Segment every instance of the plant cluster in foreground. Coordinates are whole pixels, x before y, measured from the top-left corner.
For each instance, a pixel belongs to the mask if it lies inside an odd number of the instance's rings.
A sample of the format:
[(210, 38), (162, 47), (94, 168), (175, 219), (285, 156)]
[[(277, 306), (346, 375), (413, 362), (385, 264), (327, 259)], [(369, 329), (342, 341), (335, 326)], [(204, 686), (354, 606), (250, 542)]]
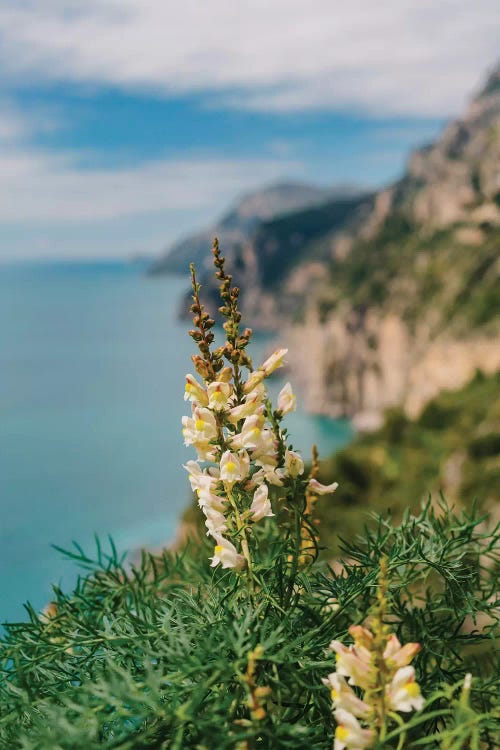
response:
[(381, 518), (352, 543), (342, 543), (342, 559), (332, 568), (318, 560), (314, 507), (319, 494), (334, 490), (317, 482), (317, 455), (307, 475), (301, 458), (290, 443), (281, 420), (296, 404), (290, 385), (284, 386), (274, 410), (266, 393), (265, 379), (283, 360), (280, 350), (255, 371), (246, 350), (252, 332), (240, 329), (238, 294), (225, 270), (217, 244), (213, 253), (221, 289), (226, 343), (215, 348), (214, 323), (199, 301), (199, 287), (193, 272), (195, 328), (190, 332), (200, 348), (193, 361), (200, 380), (187, 376), (186, 392), (193, 413), (183, 420), (184, 440), (196, 450), (197, 459), (185, 464), (209, 534), (177, 553), (146, 554), (136, 566), (125, 565), (112, 547), (108, 554), (98, 545), (95, 560), (78, 548), (69, 554), (86, 572), (69, 595), (55, 587), (53, 601), (41, 615), (28, 606), (28, 622), (7, 624), (0, 645), (0, 746), (12, 750), (91, 750), (95, 748), (197, 750), (317, 749), (383, 750), (478, 750), (496, 747), (498, 739), (498, 673), (494, 661), (498, 568), (498, 537), (474, 511), (457, 515), (442, 502), (428, 503), (416, 517), (407, 512), (399, 526)]

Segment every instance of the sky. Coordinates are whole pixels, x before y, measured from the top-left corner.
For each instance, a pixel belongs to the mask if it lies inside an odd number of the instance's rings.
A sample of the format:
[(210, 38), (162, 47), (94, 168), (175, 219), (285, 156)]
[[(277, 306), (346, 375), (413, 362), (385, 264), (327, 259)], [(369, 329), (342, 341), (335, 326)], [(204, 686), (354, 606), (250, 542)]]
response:
[(386, 184), (401, 175), (410, 149), (433, 140), (448, 120), (460, 113), (500, 57), (498, 0), (491, 0), (227, 0), (0, 0), (0, 261), (35, 258), (106, 258), (159, 253), (177, 238), (208, 225), (241, 194), (272, 182), (291, 179), (325, 185), (352, 183), (370, 187)]

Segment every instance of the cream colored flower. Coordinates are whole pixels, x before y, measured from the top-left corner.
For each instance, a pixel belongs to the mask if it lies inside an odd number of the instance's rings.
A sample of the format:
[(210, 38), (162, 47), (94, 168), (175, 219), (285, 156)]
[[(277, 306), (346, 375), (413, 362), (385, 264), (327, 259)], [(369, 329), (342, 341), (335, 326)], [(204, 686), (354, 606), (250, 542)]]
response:
[(393, 634), (389, 636), (386, 648), (383, 655), (390, 665), (398, 668), (406, 666), (410, 663), (421, 647), (419, 643), (409, 643), (402, 646), (398, 638)]
[(207, 408), (194, 406), (191, 418), (186, 416), (182, 418), (183, 429), (183, 433), (185, 440), (185, 445), (195, 444), (193, 443), (214, 440), (217, 436), (217, 426), (214, 414)]
[(335, 709), (343, 709), (358, 717), (366, 717), (370, 712), (370, 706), (359, 698), (349, 686), (344, 677), (335, 672), (322, 679), (323, 684), (329, 687), (331, 696)]
[(362, 728), (355, 716), (343, 709), (339, 708), (334, 713), (337, 724), (335, 735), (334, 750), (343, 750), (348, 747), (348, 750), (365, 750), (373, 746), (376, 738), (374, 730)]
[(235, 483), (243, 480), (248, 476), (250, 460), (246, 451), (240, 451), (236, 453), (229, 451), (225, 451), (222, 456), (220, 462), (220, 478), (227, 486), (232, 487)]
[(240, 433), (234, 436), (231, 441), (231, 445), (236, 448), (243, 448), (255, 450), (263, 443), (263, 430), (265, 423), (265, 417), (261, 414), (255, 414), (246, 418)]
[(291, 384), (288, 381), (285, 386), (281, 390), (278, 396), (277, 402), (278, 408), (281, 412), (283, 416), (295, 410), (296, 408), (296, 397), (293, 392)]
[(185, 445), (194, 445), (200, 460), (214, 460), (216, 452), (215, 448), (211, 443), (217, 436), (217, 428), (215, 418), (213, 414), (209, 409), (200, 407), (193, 407), (193, 417), (184, 416), (182, 419), (184, 442)]
[(276, 465), (277, 461), (277, 455), (278, 443), (272, 429), (266, 428), (261, 430), (260, 438), (252, 452), (252, 456), (256, 463), (258, 461), (270, 465)]
[(208, 395), (208, 406), (215, 411), (223, 411), (229, 408), (229, 400), (233, 391), (232, 385), (229, 383), (220, 381), (216, 381), (209, 384), (207, 389)]
[(198, 503), (199, 507), (203, 509), (209, 507), (220, 512), (224, 511), (226, 502), (227, 502), (226, 498), (221, 497), (217, 495), (209, 489), (197, 489)]
[(288, 475), (293, 478), (303, 474), (304, 470), (304, 463), (302, 458), (299, 453), (289, 450), (285, 450), (285, 470)]
[(288, 351), (288, 349), (278, 349), (272, 354), (268, 357), (259, 369), (263, 370), (266, 376), (270, 375), (273, 372), (284, 365), (284, 357)]
[(362, 647), (356, 647), (352, 645), (348, 647), (344, 646), (340, 641), (333, 640), (329, 646), (331, 650), (335, 651), (337, 655), (336, 664), (336, 670), (338, 674), (349, 678), (349, 683), (364, 689), (370, 687), (374, 672), (370, 651)]
[(211, 566), (214, 567), (220, 563), (224, 569), (225, 568), (242, 569), (245, 564), (245, 560), (243, 556), (239, 554), (233, 544), (228, 540), (221, 536), (217, 536), (216, 539), (217, 543), (214, 549), (214, 554), (211, 560)]
[(267, 462), (272, 457), (264, 456), (266, 463), (256, 472), (252, 475), (252, 483), (255, 485), (260, 485), (264, 482), (274, 486), (282, 487), (283, 485), (282, 477), (275, 468), (275, 467)]
[(349, 634), (353, 637), (354, 641), (354, 646), (358, 648), (362, 648), (370, 651), (373, 646), (373, 642), (374, 638), (372, 632), (366, 628), (360, 625), (351, 625), (348, 630)]
[(287, 353), (288, 349), (278, 349), (269, 357), (265, 361), (257, 370), (253, 371), (244, 386), (243, 389), (247, 395), (261, 384), (262, 380), (284, 364), (284, 355)]
[(387, 691), (390, 705), (392, 709), (396, 711), (407, 712), (414, 710), (420, 710), (424, 704), (424, 700), (420, 692), (420, 688), (415, 679), (415, 669), (411, 666), (406, 666), (397, 670)]
[(252, 514), (252, 520), (256, 522), (267, 516), (274, 516), (268, 494), (268, 488), (266, 484), (263, 484), (257, 488), (254, 494), (250, 510)]
[(265, 388), (262, 383), (248, 393), (247, 394), (243, 403), (230, 409), (227, 416), (229, 422), (236, 425), (238, 421), (247, 417), (257, 414), (263, 414), (265, 410), (265, 407), (262, 401), (266, 394)]
[(263, 369), (253, 370), (243, 387), (244, 393), (248, 394), (256, 389), (262, 382), (265, 376), (265, 373)]
[(200, 406), (208, 406), (208, 396), (205, 390), (191, 374), (186, 374), (186, 383), (185, 387), (184, 400), (189, 400)]
[(333, 493), (338, 487), (338, 483), (334, 482), (329, 485), (324, 485), (314, 478), (311, 478), (309, 481), (308, 486), (311, 491), (318, 495), (322, 495), (329, 494)]
[(217, 480), (205, 471), (201, 469), (197, 461), (190, 460), (183, 466), (188, 472), (188, 478), (193, 491), (200, 491), (204, 489), (210, 490)]
[(206, 518), (205, 525), (207, 529), (207, 534), (209, 534), (216, 539), (221, 536), (223, 532), (227, 530), (227, 522), (225, 516), (219, 511), (208, 505), (207, 505), (202, 508)]

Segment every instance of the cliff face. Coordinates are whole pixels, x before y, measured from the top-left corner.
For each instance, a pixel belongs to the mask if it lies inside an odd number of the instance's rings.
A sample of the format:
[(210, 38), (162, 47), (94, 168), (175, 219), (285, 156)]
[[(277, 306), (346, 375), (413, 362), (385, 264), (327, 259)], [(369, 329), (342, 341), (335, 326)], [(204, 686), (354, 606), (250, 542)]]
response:
[(304, 300), (303, 318), (287, 329), (291, 363), (310, 409), (321, 413), (353, 415), (360, 426), (372, 428), (380, 422), (383, 409), (400, 404), (414, 417), (443, 388), (461, 388), (479, 368), (488, 374), (500, 369), (500, 68), (493, 73), (482, 93), (474, 100), (462, 119), (451, 123), (436, 144), (417, 151), (410, 157), (407, 174), (395, 185), (377, 194), (350, 228), (327, 236), (331, 261), (315, 268), (308, 262), (287, 277), (282, 289), (301, 288)]

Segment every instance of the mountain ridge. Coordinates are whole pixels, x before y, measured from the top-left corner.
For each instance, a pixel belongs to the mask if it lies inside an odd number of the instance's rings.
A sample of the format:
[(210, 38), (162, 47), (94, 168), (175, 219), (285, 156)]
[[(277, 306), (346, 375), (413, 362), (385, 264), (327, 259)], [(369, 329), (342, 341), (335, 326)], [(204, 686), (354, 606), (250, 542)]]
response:
[(290, 180), (282, 180), (256, 190), (245, 193), (210, 227), (196, 232), (173, 243), (150, 267), (150, 272), (154, 274), (165, 273), (185, 273), (191, 261), (200, 268), (204, 268), (211, 263), (208, 250), (215, 235), (225, 246), (225, 251), (234, 251), (238, 245), (247, 243), (258, 224), (286, 214), (324, 203), (336, 195), (348, 196), (361, 192), (359, 188), (349, 184), (344, 184), (327, 188), (307, 183)]

